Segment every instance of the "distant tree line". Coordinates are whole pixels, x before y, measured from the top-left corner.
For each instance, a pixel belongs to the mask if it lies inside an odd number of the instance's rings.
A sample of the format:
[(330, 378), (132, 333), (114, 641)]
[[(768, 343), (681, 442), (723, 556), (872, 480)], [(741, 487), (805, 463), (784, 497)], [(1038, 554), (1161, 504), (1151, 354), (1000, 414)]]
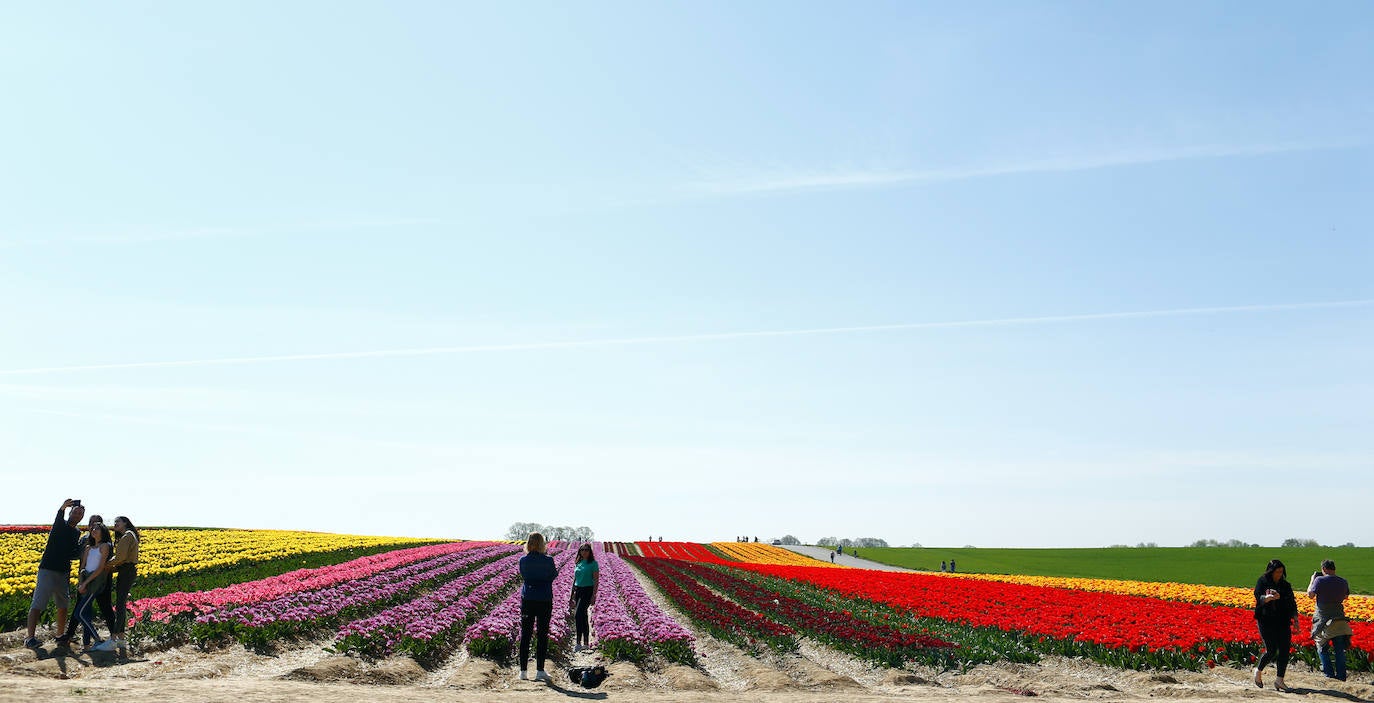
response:
[(507, 531), (505, 538), (514, 541), (523, 541), (533, 532), (539, 532), (548, 540), (588, 542), (595, 539), (594, 531), (590, 528), (585, 526), (572, 527), (568, 526), (553, 526), (530, 522), (516, 522), (511, 525)]
[(889, 547), (889, 543), (885, 540), (880, 538), (864, 537), (852, 539), (846, 538), (831, 537), (822, 537), (817, 543), (818, 545), (832, 547), (839, 546), (843, 547), (866, 548), (882, 548)]
[[(1188, 545), (1189, 547), (1206, 548), (1214, 547), (1219, 548), (1260, 548), (1265, 545), (1255, 543), (1248, 543), (1242, 540), (1232, 539), (1223, 542), (1213, 539), (1200, 539)], [(1314, 539), (1306, 538), (1288, 538), (1281, 543), (1280, 548), (1333, 548), (1332, 545), (1323, 545)], [(1352, 542), (1335, 546), (1339, 548), (1353, 548), (1357, 546)]]

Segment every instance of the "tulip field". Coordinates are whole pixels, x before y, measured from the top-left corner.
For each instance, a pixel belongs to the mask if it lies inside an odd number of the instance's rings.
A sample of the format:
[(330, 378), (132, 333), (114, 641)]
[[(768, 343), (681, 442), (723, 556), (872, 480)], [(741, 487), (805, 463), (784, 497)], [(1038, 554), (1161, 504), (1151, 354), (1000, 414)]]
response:
[[(915, 665), (958, 671), (990, 661), (1033, 662), (1048, 655), (1076, 657), (1127, 669), (1202, 669), (1219, 665), (1248, 666), (1261, 652), (1247, 588), (1058, 577), (877, 571), (833, 564), (760, 543), (606, 542), (595, 545), (601, 578), (591, 618), (594, 645), (604, 658), (642, 663), (652, 659), (691, 666), (699, 662), (702, 638), (719, 640), (752, 657), (790, 657), (809, 642), (882, 668)], [(519, 635), (521, 545), (496, 541), (439, 541), (243, 530), (146, 530), (143, 566), (131, 607), (132, 636), (142, 649), (156, 650), (189, 643), (208, 649), (237, 645), (264, 652), (305, 643), (369, 661), (405, 655), (424, 667), (438, 667), (458, 654), (510, 663)], [(1, 531), (0, 602), (26, 603), (46, 529)], [(565, 662), (573, 656), (572, 581), (576, 544), (554, 542), (549, 551), (559, 569), (550, 634), (550, 656)], [(1347, 611), (1357, 620), (1349, 664), (1355, 671), (1368, 671), (1374, 612), (1367, 597), (1355, 596)], [(1298, 660), (1316, 661), (1307, 629), (1294, 638)]]

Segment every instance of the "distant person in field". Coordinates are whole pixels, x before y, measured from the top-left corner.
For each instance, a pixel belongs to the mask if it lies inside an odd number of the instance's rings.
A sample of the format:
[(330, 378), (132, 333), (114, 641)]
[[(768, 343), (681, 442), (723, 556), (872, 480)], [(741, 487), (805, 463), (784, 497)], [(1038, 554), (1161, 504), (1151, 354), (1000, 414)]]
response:
[(588, 543), (579, 548), (576, 559), (572, 598), (575, 611), (575, 652), (590, 648), (590, 632), (588, 611), (595, 599), (596, 591), (599, 584), (599, 565), (594, 556), (594, 551)]
[(954, 559), (951, 559), (949, 563), (949, 572), (952, 573), (956, 571), (956, 563)]
[(519, 570), (523, 583), (521, 593), (521, 617), (519, 654), (520, 680), (528, 679), (528, 664), (532, 634), (536, 639), (536, 669), (535, 680), (547, 682), (551, 680), (544, 668), (548, 650), (548, 638), (553, 600), (552, 584), (558, 573), (553, 559), (547, 555), (547, 543), (542, 533), (534, 532), (528, 536), (525, 546), (525, 554), (519, 561)]
[(1298, 627), (1298, 610), (1292, 587), (1286, 579), (1286, 568), (1282, 561), (1275, 559), (1269, 562), (1264, 573), (1257, 581), (1254, 591), (1255, 601), (1255, 617), (1266, 650), (1254, 670), (1254, 684), (1263, 689), (1262, 671), (1271, 660), (1276, 663), (1275, 689), (1279, 691), (1291, 690), (1283, 682), (1289, 660), (1293, 633)]
[(42, 643), (36, 636), (38, 621), (49, 603), (55, 601), (57, 606), (56, 632), (65, 633), (70, 602), (69, 583), (71, 564), (78, 556), (77, 548), (81, 535), (79, 525), (85, 511), (79, 500), (68, 499), (61, 504), (52, 525), (38, 569), (35, 588), (27, 620), (27, 633), (24, 646), (37, 649)]
[[(79, 602), (73, 621), (79, 621), (83, 629), (83, 644), (88, 648), (100, 647), (104, 641), (99, 635), (93, 620), (93, 604), (99, 602), (108, 624), (114, 621), (110, 600), (109, 587), (110, 580), (107, 564), (113, 551), (113, 546), (109, 531), (102, 522), (96, 522), (90, 527), (80, 561), (80, 573), (78, 586)], [(63, 635), (69, 641), (70, 635)]]
[[(110, 545), (104, 556), (107, 562), (113, 549), (109, 529), (105, 526), (101, 515), (93, 514), (88, 519), (87, 534), (78, 541), (79, 567), (80, 571), (79, 580), (84, 580), (87, 574), (86, 566), (87, 556), (86, 550), (98, 525), (102, 528), (100, 537), (105, 544)], [(114, 612), (111, 604), (108, 573), (104, 579), (98, 579), (95, 585), (100, 586), (94, 595), (94, 603), (99, 606), (101, 614), (108, 625), (114, 621)], [(76, 613), (69, 619), (65, 634), (56, 638), (56, 643), (60, 646), (66, 647), (75, 635), (77, 627), (85, 620), (92, 619), (94, 615), (91, 604), (87, 603), (83, 608), (79, 606)], [(78, 602), (85, 600), (78, 595)]]
[(831, 552), (829, 556), (830, 556), (830, 560), (833, 564), (835, 561), (835, 553)]
[(114, 520), (113, 531), (116, 538), (113, 558), (107, 564), (107, 572), (114, 574), (114, 620), (110, 624), (111, 638), (93, 647), (97, 651), (126, 650), (125, 630), (129, 595), (137, 577), (137, 565), (139, 561), (140, 535), (138, 530), (127, 516), (119, 516)]
[(946, 562), (944, 561), (943, 560), (940, 566), (940, 570), (942, 573), (948, 571), (948, 567)]
[(1347, 679), (1346, 662), (1346, 651), (1350, 644), (1352, 631), (1344, 611), (1344, 602), (1350, 594), (1348, 582), (1336, 574), (1336, 566), (1332, 559), (1322, 561), (1320, 570), (1314, 573), (1306, 592), (1315, 600), (1315, 609), (1312, 622), (1312, 637), (1317, 646), (1323, 672), (1326, 677), (1343, 681)]

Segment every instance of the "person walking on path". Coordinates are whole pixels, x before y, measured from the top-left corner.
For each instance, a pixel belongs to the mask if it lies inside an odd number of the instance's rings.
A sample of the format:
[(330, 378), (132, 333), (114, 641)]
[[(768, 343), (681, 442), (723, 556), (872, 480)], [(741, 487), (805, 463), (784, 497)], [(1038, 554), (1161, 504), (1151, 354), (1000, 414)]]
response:
[(1293, 633), (1298, 627), (1298, 610), (1292, 587), (1286, 579), (1286, 568), (1282, 561), (1273, 558), (1268, 564), (1264, 573), (1258, 579), (1254, 590), (1255, 602), (1255, 617), (1266, 650), (1254, 670), (1254, 682), (1257, 687), (1263, 688), (1262, 672), (1269, 662), (1276, 662), (1275, 689), (1282, 692), (1291, 690), (1283, 682), (1289, 660)]
[(575, 652), (590, 648), (590, 632), (588, 610), (594, 601), (599, 581), (599, 565), (595, 559), (593, 550), (590, 544), (584, 544), (579, 548), (576, 559), (572, 598), (575, 611), (575, 627), (576, 639)]
[(83, 644), (88, 648), (104, 644), (93, 622), (93, 604), (103, 596), (101, 607), (108, 624), (113, 622), (109, 596), (109, 580), (107, 564), (112, 553), (112, 541), (104, 523), (97, 522), (91, 525), (80, 562), (80, 580), (78, 586), (79, 602), (74, 621), (79, 621), (83, 629)]
[[(104, 543), (111, 546), (104, 556), (107, 561), (113, 550), (109, 529), (104, 526), (102, 515), (94, 514), (88, 518), (87, 534), (78, 541), (78, 554), (82, 555), (82, 572), (78, 579), (85, 579), (86, 548), (90, 543), (97, 524), (102, 529)], [(101, 586), (94, 595), (94, 604), (99, 606), (101, 614), (108, 626), (114, 622), (114, 611), (111, 603), (110, 582), (107, 571), (104, 579), (98, 579), (96, 585)], [(83, 609), (79, 608), (75, 615), (69, 618), (65, 633), (55, 639), (57, 645), (67, 647), (74, 636), (77, 628), (84, 620), (93, 618), (92, 606), (88, 602)], [(84, 600), (78, 596), (78, 601)]]
[(534, 532), (529, 535), (525, 545), (525, 554), (519, 561), (519, 571), (523, 581), (521, 593), (521, 619), (519, 652), (520, 680), (528, 679), (527, 669), (532, 635), (536, 638), (536, 681), (551, 681), (544, 668), (548, 650), (548, 638), (553, 598), (552, 584), (557, 576), (557, 568), (552, 558), (547, 555), (547, 543), (542, 533)]
[(1335, 561), (1328, 559), (1321, 562), (1321, 569), (1314, 573), (1306, 592), (1315, 599), (1315, 609), (1312, 622), (1312, 637), (1317, 646), (1323, 672), (1326, 677), (1343, 681), (1347, 679), (1346, 660), (1346, 650), (1349, 646), (1352, 632), (1343, 607), (1344, 601), (1349, 597), (1349, 586), (1346, 580), (1336, 574)]
[(55, 601), (57, 606), (56, 632), (65, 634), (70, 603), (69, 583), (71, 564), (78, 556), (77, 546), (81, 536), (79, 525), (85, 511), (79, 500), (69, 499), (63, 502), (57, 512), (39, 565), (34, 593), (27, 619), (25, 647), (38, 648), (42, 643), (36, 636), (38, 621), (49, 602)]
[(110, 624), (111, 638), (92, 648), (98, 651), (126, 650), (125, 629), (127, 618), (127, 606), (130, 592), (137, 577), (137, 565), (139, 561), (140, 534), (138, 530), (127, 516), (120, 516), (115, 519), (113, 526), (116, 539), (114, 556), (107, 565), (107, 571), (114, 574), (114, 620)]

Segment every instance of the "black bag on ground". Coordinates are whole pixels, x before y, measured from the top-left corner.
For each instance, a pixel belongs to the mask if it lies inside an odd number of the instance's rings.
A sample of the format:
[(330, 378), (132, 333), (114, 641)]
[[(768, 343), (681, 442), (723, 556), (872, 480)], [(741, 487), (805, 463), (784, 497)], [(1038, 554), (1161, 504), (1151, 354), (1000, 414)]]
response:
[(580, 667), (569, 669), (569, 676), (572, 683), (580, 685), (585, 688), (597, 688), (610, 674), (603, 665), (597, 665), (593, 667)]

